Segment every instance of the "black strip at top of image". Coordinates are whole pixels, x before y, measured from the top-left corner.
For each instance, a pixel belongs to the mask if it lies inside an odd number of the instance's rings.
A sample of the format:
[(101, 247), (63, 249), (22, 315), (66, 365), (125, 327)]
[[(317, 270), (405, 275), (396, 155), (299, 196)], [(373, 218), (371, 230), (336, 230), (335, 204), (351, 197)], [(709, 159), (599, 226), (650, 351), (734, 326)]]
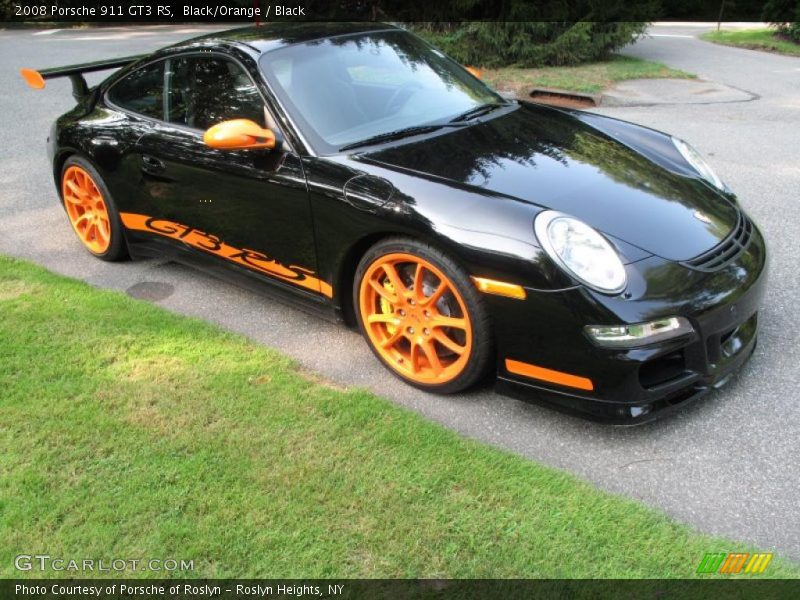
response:
[(0, 20), (8, 24), (37, 23), (111, 23), (262, 22), (281, 20), (336, 21), (454, 22), (477, 21), (556, 21), (565, 22), (586, 21), (603, 22), (668, 20), (681, 21), (761, 21), (764, 4), (762, 0), (576, 0), (568, 2), (552, 0), (303, 0), (0, 0)]

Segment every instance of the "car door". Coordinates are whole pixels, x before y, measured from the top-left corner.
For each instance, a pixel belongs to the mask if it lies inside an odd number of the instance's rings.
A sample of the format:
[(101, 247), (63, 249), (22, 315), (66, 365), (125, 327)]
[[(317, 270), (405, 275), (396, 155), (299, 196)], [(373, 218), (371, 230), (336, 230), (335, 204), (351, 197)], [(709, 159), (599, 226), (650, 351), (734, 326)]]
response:
[(304, 289), (329, 295), (329, 287), (315, 277), (317, 264), (309, 199), (300, 157), (287, 145), (275, 150), (215, 150), (203, 143), (205, 129), (225, 120), (244, 118), (277, 129), (255, 83), (240, 64), (222, 55), (180, 55), (164, 61), (164, 118), (155, 122), (136, 144), (136, 157), (139, 162), (141, 195), (150, 214), (138, 219), (129, 218), (125, 226), (148, 227), (152, 233), (259, 274)]

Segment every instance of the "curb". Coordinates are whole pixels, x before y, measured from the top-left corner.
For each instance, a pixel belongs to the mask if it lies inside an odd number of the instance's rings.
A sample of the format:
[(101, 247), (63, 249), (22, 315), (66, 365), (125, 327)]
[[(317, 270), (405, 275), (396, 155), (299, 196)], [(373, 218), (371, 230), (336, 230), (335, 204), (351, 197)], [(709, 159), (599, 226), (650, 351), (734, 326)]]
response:
[(555, 88), (535, 87), (528, 94), (533, 102), (556, 106), (574, 108), (588, 108), (600, 106), (603, 98), (602, 94), (593, 94), (577, 92)]

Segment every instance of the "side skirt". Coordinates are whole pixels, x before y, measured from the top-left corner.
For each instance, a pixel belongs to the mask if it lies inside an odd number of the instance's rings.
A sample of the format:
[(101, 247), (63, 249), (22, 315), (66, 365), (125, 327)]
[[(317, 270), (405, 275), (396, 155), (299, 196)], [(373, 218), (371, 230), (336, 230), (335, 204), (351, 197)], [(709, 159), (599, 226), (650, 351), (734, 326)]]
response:
[(128, 246), (131, 257), (135, 259), (162, 258), (188, 266), (252, 292), (268, 296), (292, 308), (298, 309), (329, 322), (344, 323), (341, 311), (336, 308), (330, 300), (292, 285), (259, 275), (250, 270), (206, 254), (178, 246), (171, 242), (152, 239), (145, 241), (128, 241)]

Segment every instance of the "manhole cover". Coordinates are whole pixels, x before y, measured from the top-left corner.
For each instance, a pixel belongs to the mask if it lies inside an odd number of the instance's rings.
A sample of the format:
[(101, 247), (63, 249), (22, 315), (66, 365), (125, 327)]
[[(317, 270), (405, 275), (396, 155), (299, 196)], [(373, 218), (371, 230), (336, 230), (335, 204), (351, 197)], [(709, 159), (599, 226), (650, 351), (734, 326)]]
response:
[(156, 302), (166, 299), (174, 293), (174, 286), (168, 283), (148, 281), (139, 282), (127, 288), (126, 293), (130, 296), (139, 299)]

